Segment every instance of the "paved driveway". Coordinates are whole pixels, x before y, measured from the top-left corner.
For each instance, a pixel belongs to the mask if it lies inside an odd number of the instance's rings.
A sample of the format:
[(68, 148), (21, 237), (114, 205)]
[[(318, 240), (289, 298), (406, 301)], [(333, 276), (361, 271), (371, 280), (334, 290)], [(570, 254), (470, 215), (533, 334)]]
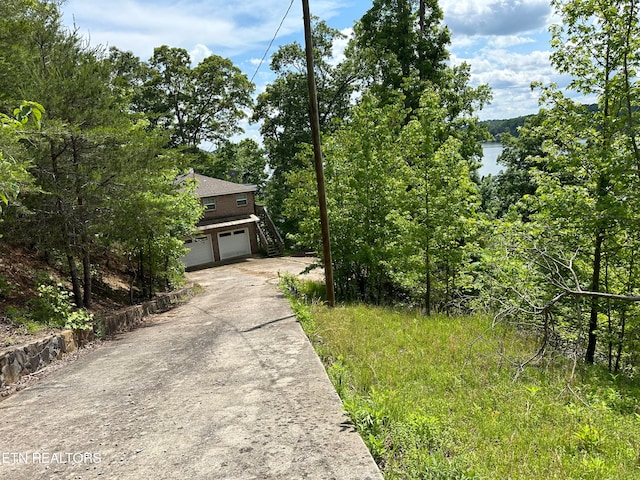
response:
[(0, 404), (0, 478), (139, 479), (382, 479), (380, 474), (359, 436), (348, 426), (339, 401), (315, 353), (294, 318), (286, 300), (275, 289), (278, 269), (297, 273), (305, 267), (306, 259), (251, 259), (244, 262), (192, 273), (188, 276), (205, 287), (205, 293), (179, 308), (154, 318), (150, 326), (122, 335)]

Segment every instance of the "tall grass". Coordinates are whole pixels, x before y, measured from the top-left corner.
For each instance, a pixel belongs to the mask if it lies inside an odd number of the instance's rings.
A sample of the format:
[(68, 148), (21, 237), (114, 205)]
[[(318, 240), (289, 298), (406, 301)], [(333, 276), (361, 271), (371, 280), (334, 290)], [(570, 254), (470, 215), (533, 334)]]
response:
[(454, 317), (438, 316), (427, 317), (404, 311), (356, 305), (328, 309), (323, 306), (297, 303), (296, 309), (302, 323), (321, 357), (346, 409), (387, 479), (640, 479), (640, 389), (637, 383), (613, 377), (596, 367), (581, 367), (559, 356), (529, 365), (517, 375), (519, 367), (537, 348), (535, 340), (510, 328), (491, 328), (491, 319), (481, 316)]

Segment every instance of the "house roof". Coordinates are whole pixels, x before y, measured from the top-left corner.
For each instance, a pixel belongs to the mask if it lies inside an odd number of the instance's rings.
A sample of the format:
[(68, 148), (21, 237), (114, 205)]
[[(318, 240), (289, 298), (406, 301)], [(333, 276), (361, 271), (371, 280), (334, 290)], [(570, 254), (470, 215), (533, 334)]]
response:
[(197, 187), (195, 193), (199, 198), (243, 193), (254, 192), (258, 189), (255, 185), (239, 184), (198, 174), (191, 172), (181, 176), (177, 179), (177, 183), (181, 183), (188, 179), (192, 179), (196, 180)]

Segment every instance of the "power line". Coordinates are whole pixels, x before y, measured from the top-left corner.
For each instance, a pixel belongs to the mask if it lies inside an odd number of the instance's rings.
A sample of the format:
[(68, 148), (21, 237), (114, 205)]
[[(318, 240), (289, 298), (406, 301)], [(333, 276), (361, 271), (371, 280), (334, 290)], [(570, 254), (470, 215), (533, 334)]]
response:
[(263, 63), (281, 28), (291, 9), (295, 0), (291, 0), (290, 4), (279, 25), (263, 56), (258, 65), (250, 81), (253, 82), (254, 79)]

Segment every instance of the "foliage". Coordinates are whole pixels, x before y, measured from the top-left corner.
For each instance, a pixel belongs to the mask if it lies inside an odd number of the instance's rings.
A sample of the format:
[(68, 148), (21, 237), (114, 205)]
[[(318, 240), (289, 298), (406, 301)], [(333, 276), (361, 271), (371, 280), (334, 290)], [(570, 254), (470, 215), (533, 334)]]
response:
[(507, 234), (497, 241), (495, 264), (500, 272), (501, 302), (508, 302), (518, 321), (523, 316), (536, 323), (545, 333), (553, 332), (557, 340), (572, 345), (572, 350), (591, 363), (603, 358), (611, 371), (636, 368), (634, 350), (639, 326), (635, 320), (638, 277), (637, 258), (639, 216), (635, 207), (640, 184), (640, 150), (637, 145), (639, 121), (637, 72), (640, 64), (635, 54), (640, 44), (640, 24), (636, 2), (621, 2), (615, 6), (605, 2), (574, 0), (553, 3), (563, 21), (552, 29), (553, 63), (562, 72), (574, 76), (569, 88), (583, 95), (595, 95), (598, 99), (598, 109), (588, 108), (575, 102), (551, 85), (543, 89), (544, 114), (521, 131), (525, 139), (516, 144), (530, 153), (524, 160), (528, 168), (528, 184), (535, 186), (535, 194), (524, 195), (511, 215), (500, 227)]
[(395, 92), (402, 91), (405, 101), (405, 106), (410, 110), (418, 108), (422, 94), (428, 82), (434, 84), (441, 84), (441, 76), (446, 69), (445, 63), (449, 56), (447, 47), (450, 42), (450, 34), (447, 28), (441, 25), (443, 14), (436, 0), (374, 0), (371, 7), (354, 27), (354, 39), (347, 54), (353, 63), (358, 76), (371, 91), (384, 103), (388, 101), (395, 103)]
[(85, 310), (77, 310), (73, 300), (73, 293), (69, 292), (62, 284), (42, 284), (37, 288), (38, 296), (30, 302), (29, 317), (34, 321), (39, 324), (52, 326), (76, 330), (89, 330), (93, 328), (93, 315)]
[(7, 307), (5, 314), (7, 318), (12, 324), (20, 326), (29, 334), (33, 334), (47, 327), (44, 324), (34, 321), (27, 310), (13, 306)]
[(164, 139), (161, 134), (149, 135), (143, 123), (132, 127), (127, 136), (133, 141), (122, 148), (118, 155), (126, 169), (121, 172), (123, 183), (113, 186), (108, 205), (109, 215), (103, 219), (104, 242), (116, 245), (128, 260), (132, 274), (131, 282), (132, 296), (134, 285), (140, 286), (144, 298), (150, 298), (156, 289), (179, 285), (184, 271), (184, 264), (179, 260), (185, 253), (183, 238), (191, 234), (203, 211), (198, 199), (194, 193), (195, 185), (176, 184), (174, 180), (179, 172), (174, 166), (177, 162), (171, 151), (163, 151)]
[(527, 116), (517, 136), (506, 134), (502, 135), (503, 150), (497, 160), (498, 163), (506, 167), (497, 176), (485, 177), (481, 186), (483, 190), (483, 211), (495, 218), (499, 218), (505, 215), (511, 206), (517, 204), (524, 196), (534, 194), (537, 186), (532, 177), (531, 170), (535, 168), (542, 171), (549, 170), (548, 165), (544, 162), (543, 141), (534, 131), (543, 124), (546, 113), (542, 111), (535, 115)]
[(170, 131), (173, 145), (179, 145), (195, 150), (204, 142), (217, 144), (240, 132), (238, 121), (245, 117), (244, 108), (250, 107), (252, 103), (250, 95), (254, 87), (235, 65), (229, 60), (216, 55), (210, 55), (192, 69), (190, 55), (185, 49), (162, 46), (155, 49), (152, 57), (149, 61), (148, 77), (142, 86), (140, 103), (143, 111), (148, 115), (154, 125)]
[(537, 339), (505, 325), (491, 328), (492, 319), (484, 316), (462, 317), (437, 316), (425, 317), (414, 312), (366, 306), (343, 306), (332, 309), (307, 305), (297, 307), (297, 311), (304, 310), (307, 320), (303, 323), (351, 417), (382, 469), (385, 478), (448, 478), (588, 478), (631, 479), (637, 476), (639, 385), (619, 377), (613, 377), (598, 367), (576, 368), (561, 357), (547, 357), (527, 367), (513, 380)]
[[(183, 190), (174, 181), (186, 159), (180, 153), (168, 149), (169, 135), (159, 132), (140, 112), (145, 83), (152, 72), (132, 55), (113, 50), (106, 56), (102, 47), (89, 47), (76, 31), (63, 27), (57, 2), (11, 1), (19, 8), (8, 17), (23, 34), (17, 37), (0, 35), (3, 51), (11, 52), (11, 71), (21, 78), (19, 87), (8, 85), (4, 93), (9, 100), (20, 95), (38, 99), (48, 107), (45, 116), (39, 104), (25, 102), (16, 112), (18, 121), (23, 127), (29, 117), (42, 127), (39, 132), (20, 131), (24, 141), (10, 147), (21, 148), (35, 185), (21, 194), (22, 209), (12, 208), (7, 211), (5, 225), (14, 242), (22, 242), (39, 249), (49, 258), (63, 258), (71, 281), (75, 304), (83, 308), (91, 305), (95, 258), (106, 251), (124, 255), (132, 261), (132, 288), (139, 288), (148, 297), (157, 289), (181, 282), (183, 266), (178, 259), (184, 254), (182, 236), (190, 233), (202, 210), (190, 190)], [(207, 104), (207, 116), (196, 118), (207, 125), (195, 127), (192, 116), (183, 127), (192, 129), (191, 138), (205, 139), (218, 124), (220, 134), (234, 130), (241, 106), (228, 104), (225, 96), (236, 84), (234, 78), (223, 76), (222, 85), (216, 81), (215, 72), (237, 73), (228, 62), (213, 58), (197, 69), (199, 81), (206, 81), (210, 100), (222, 102), (225, 106), (216, 109), (212, 103)], [(171, 59), (174, 51), (166, 48), (156, 66)], [(240, 86), (249, 89), (248, 82), (239, 78)]]
[(506, 119), (481, 121), (481, 123), (486, 126), (487, 130), (492, 136), (494, 141), (502, 141), (503, 137), (508, 134), (513, 137), (518, 137), (520, 127), (522, 127), (530, 116), (529, 115)]
[(13, 111), (14, 118), (0, 112), (0, 215), (2, 211), (2, 206), (16, 201), (21, 189), (32, 184), (33, 179), (29, 171), (31, 164), (25, 154), (25, 149), (17, 142), (25, 135), (19, 131), (31, 122), (39, 130), (44, 107), (36, 102), (23, 101), (20, 106)]
[[(461, 155), (463, 143), (446, 130), (450, 125), (445, 122), (446, 111), (438, 106), (440, 97), (434, 92), (426, 92), (422, 109), (416, 111), (414, 118), (407, 123), (401, 97), (396, 104), (383, 105), (371, 95), (365, 95), (353, 112), (350, 120), (324, 141), (326, 188), (332, 236), (332, 250), (336, 288), (339, 297), (377, 303), (392, 302), (402, 299), (429, 309), (436, 305), (443, 308), (464, 284), (461, 269), (467, 260), (473, 234), (474, 194), (468, 163)], [(318, 208), (312, 193), (315, 188), (311, 167), (289, 176), (291, 189), (285, 212), (299, 221), (300, 235), (290, 237), (301, 245), (314, 245), (319, 249)]]
[(244, 139), (237, 143), (224, 142), (222, 146), (213, 153), (200, 152), (196, 159), (191, 161), (191, 165), (196, 172), (203, 175), (243, 184), (257, 185), (256, 196), (262, 198), (268, 177), (266, 169), (266, 154), (264, 149), (251, 139)]
[[(295, 42), (279, 48), (271, 60), (271, 68), (277, 78), (259, 95), (252, 117), (252, 122), (261, 122), (260, 129), (271, 175), (265, 189), (267, 204), (270, 212), (284, 233), (295, 233), (297, 229), (297, 217), (287, 218), (283, 216), (284, 201), (288, 196), (286, 176), (303, 168), (305, 164), (298, 154), (311, 140), (311, 133), (306, 72), (306, 58), (304, 48)], [(349, 113), (351, 95), (354, 91), (355, 76), (347, 66), (342, 64), (335, 65), (332, 61), (334, 43), (345, 38), (338, 30), (328, 27), (325, 22), (314, 18), (312, 32), (314, 51), (314, 63), (318, 96), (318, 108), (322, 133), (328, 133), (335, 129), (335, 121), (346, 118)]]

